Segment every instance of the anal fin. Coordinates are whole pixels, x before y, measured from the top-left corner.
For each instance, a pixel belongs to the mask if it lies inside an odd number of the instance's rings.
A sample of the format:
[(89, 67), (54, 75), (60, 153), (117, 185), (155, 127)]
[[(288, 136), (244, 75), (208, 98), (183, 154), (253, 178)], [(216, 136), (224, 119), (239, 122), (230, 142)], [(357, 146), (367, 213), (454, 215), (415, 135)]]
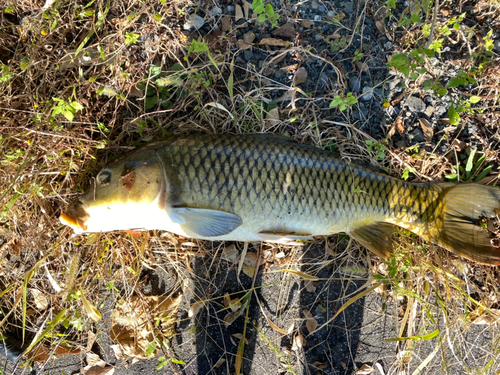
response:
[(365, 247), (367, 248), (383, 259), (387, 259), (390, 255), (393, 249), (392, 239), (392, 235), (394, 227), (392, 224), (381, 222), (361, 227), (349, 232), (348, 234)]

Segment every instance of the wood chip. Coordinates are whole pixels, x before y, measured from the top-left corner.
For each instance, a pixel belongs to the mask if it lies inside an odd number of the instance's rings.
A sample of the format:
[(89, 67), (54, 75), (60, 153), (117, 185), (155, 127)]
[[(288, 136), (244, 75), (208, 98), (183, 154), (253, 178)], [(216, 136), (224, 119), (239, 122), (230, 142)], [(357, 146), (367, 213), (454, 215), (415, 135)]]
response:
[(376, 21), (375, 24), (377, 28), (381, 34), (386, 36), (390, 41), (393, 41), (393, 37), (386, 28), (384, 23), (382, 22), (384, 21)]
[(314, 25), (313, 21), (307, 20), (302, 20), (301, 25), (301, 26), (305, 28), (309, 28)]
[(251, 4), (245, 0), (243, 0), (243, 8), (245, 19), (249, 19), (250, 10), (252, 9), (252, 4)]
[(251, 31), (250, 31), (245, 34), (244, 35), (244, 41), (247, 43), (252, 43), (255, 39), (255, 34)]
[(427, 143), (429, 143), (432, 141), (433, 135), (433, 128), (431, 122), (425, 118), (419, 118), (419, 122), (425, 137)]

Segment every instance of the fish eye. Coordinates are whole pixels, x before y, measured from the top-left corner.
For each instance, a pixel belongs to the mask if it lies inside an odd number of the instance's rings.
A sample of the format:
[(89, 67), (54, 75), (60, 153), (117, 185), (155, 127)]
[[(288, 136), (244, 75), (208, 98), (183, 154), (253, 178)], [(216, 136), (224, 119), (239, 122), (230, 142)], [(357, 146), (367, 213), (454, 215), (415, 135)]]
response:
[(107, 169), (103, 169), (98, 175), (96, 179), (101, 184), (99, 185), (105, 186), (109, 184), (111, 179), (111, 171)]

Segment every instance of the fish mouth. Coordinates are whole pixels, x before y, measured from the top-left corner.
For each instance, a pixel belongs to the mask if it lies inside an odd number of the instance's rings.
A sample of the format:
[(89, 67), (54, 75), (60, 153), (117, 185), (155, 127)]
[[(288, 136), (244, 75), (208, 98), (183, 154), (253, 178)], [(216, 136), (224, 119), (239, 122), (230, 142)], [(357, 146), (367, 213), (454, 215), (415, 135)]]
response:
[(82, 203), (79, 199), (75, 199), (69, 206), (67, 212), (60, 215), (60, 220), (62, 224), (69, 226), (75, 230), (79, 232), (86, 231), (87, 227), (86, 223), (90, 217), (90, 216), (84, 208)]

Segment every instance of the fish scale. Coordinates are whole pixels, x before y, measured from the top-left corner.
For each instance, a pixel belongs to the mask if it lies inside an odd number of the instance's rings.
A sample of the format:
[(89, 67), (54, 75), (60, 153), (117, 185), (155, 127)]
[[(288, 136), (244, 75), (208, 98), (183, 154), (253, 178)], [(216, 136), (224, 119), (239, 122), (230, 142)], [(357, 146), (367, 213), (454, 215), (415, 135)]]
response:
[(183, 135), (150, 144), (116, 161), (100, 172), (96, 179), (96, 185), (71, 205), (66, 214), (61, 215), (61, 221), (81, 232), (126, 229), (164, 229), (184, 236), (212, 240), (263, 241), (294, 243), (310, 240), (312, 236), (346, 232), (363, 245), (383, 257), (388, 257), (392, 249), (391, 235), (395, 225), (409, 230), (433, 242), (468, 258), (487, 264), (500, 264), (500, 250), (491, 244), (489, 233), (481, 225), (481, 220), (494, 217), (500, 209), (500, 192), (498, 188), (472, 184), (432, 183), (420, 184), (399, 180), (361, 164), (344, 162), (330, 152), (306, 145), (301, 145), (287, 138), (269, 135)]

